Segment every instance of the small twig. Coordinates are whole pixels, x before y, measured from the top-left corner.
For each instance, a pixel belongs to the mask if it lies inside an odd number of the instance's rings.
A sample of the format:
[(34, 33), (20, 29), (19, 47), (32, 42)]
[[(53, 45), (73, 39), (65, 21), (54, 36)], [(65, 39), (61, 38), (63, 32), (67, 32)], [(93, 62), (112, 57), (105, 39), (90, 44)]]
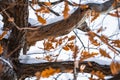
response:
[(84, 49), (85, 49), (85, 46), (81, 39), (76, 33), (73, 29), (73, 31), (74, 33), (81, 43)]
[[(9, 21), (19, 30), (36, 30), (40, 28), (40, 27), (31, 28), (29, 27), (20, 28), (19, 25), (18, 27), (14, 21)], [(4, 10), (3, 9), (3, 13), (5, 13), (5, 14), (8, 18), (9, 20), (11, 18), (8, 13)]]

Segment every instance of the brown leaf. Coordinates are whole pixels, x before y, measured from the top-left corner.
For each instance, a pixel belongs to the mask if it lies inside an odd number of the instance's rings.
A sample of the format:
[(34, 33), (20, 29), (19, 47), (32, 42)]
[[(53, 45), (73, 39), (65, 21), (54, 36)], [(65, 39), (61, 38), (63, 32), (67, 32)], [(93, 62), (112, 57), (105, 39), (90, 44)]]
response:
[(66, 19), (69, 17), (69, 13), (68, 13), (70, 9), (69, 10), (68, 2), (65, 1), (65, 7), (63, 12), (62, 12), (65, 20)]
[(117, 62), (113, 62), (110, 64), (110, 68), (113, 75), (118, 74), (116, 73), (120, 72), (120, 64)]
[[(91, 21), (92, 22), (99, 17), (100, 14), (96, 12), (95, 12), (93, 17)], [(93, 14), (92, 13), (92, 15), (93, 15)]]
[(0, 44), (0, 56), (3, 52), (3, 48)]
[(120, 40), (112, 40), (112, 42), (111, 43), (116, 47), (120, 48)]
[(68, 38), (68, 42), (69, 41), (73, 40), (77, 37), (73, 35), (72, 36)]
[(45, 13), (50, 13), (50, 11), (45, 7), (41, 7), (41, 8), (34, 11), (38, 12)]
[(68, 46), (64, 46), (63, 49), (67, 51), (70, 50)]
[(0, 36), (0, 40), (2, 40), (7, 33), (7, 31), (4, 31)]
[(106, 57), (111, 59), (110, 55), (104, 50), (100, 48), (99, 51), (102, 56)]
[(43, 3), (47, 6), (51, 6), (51, 2), (45, 2)]
[(46, 24), (46, 20), (40, 16), (36, 13), (37, 18), (40, 23), (45, 24)]
[(90, 53), (86, 51), (83, 50), (81, 53), (80, 61), (82, 61), (89, 58), (94, 57), (99, 54), (95, 52)]

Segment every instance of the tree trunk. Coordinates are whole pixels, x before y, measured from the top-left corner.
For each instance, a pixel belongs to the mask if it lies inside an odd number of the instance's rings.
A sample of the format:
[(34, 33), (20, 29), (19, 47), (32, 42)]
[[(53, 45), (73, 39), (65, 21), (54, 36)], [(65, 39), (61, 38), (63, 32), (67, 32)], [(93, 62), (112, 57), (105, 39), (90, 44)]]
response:
[[(25, 40), (26, 30), (21, 30), (21, 31), (16, 28), (16, 27), (12, 22), (8, 21), (9, 17), (10, 17), (14, 18), (14, 22), (17, 26), (21, 28), (24, 27), (28, 26), (28, 0), (15, 0), (15, 2), (12, 1), (14, 0), (5, 0), (1, 2), (5, 3), (8, 2), (8, 4), (4, 4), (6, 5), (1, 8), (2, 9), (6, 9), (8, 7), (10, 7), (8, 10), (5, 10), (7, 11), (2, 13), (4, 14), (2, 14), (4, 18), (3, 20), (4, 24), (4, 30), (6, 30), (11, 28), (11, 32), (7, 42), (6, 51), (4, 51), (3, 55), (4, 53), (4, 57), (5, 56), (9, 55), (9, 60), (7, 61), (10, 61), (12, 65), (14, 70), (15, 70), (16, 74), (18, 74), (19, 64), (18, 65), (19, 61), (18, 59), (21, 48), (24, 46), (25, 42)], [(11, 7), (10, 6), (10, 4), (16, 5), (13, 7)], [(16, 76), (19, 77), (19, 75)], [(10, 79), (5, 79), (8, 80)]]

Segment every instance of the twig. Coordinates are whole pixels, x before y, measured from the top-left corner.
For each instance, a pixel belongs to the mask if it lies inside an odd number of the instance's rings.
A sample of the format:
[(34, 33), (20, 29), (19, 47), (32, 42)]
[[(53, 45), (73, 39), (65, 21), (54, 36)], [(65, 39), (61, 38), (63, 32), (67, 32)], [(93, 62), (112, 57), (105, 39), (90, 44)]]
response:
[(81, 43), (84, 49), (85, 49), (85, 46), (81, 39), (73, 29), (73, 31), (74, 33)]

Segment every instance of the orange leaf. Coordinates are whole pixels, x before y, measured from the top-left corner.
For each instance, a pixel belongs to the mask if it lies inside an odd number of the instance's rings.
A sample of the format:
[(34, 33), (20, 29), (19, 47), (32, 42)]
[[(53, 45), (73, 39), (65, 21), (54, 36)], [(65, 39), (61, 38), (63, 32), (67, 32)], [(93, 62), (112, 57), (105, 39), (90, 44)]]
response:
[(117, 62), (113, 62), (110, 64), (110, 68), (113, 75), (118, 74), (116, 73), (120, 72), (120, 64)]
[(7, 31), (4, 31), (0, 36), (0, 40), (2, 40), (7, 33)]
[(68, 46), (64, 46), (63, 49), (67, 51), (69, 50), (69, 47)]
[(62, 12), (65, 20), (66, 19), (69, 17), (69, 13), (68, 13), (70, 9), (69, 10), (68, 2), (65, 1), (65, 7), (63, 12)]
[(36, 15), (38, 19), (39, 22), (43, 24), (46, 24), (46, 20), (40, 16), (36, 13)]
[(80, 61), (82, 61), (89, 58), (94, 57), (99, 54), (94, 52), (90, 53), (86, 51), (82, 51), (81, 54), (80, 60), (81, 59)]
[(45, 2), (43, 3), (47, 6), (51, 6), (51, 3), (49, 2)]
[(111, 43), (115, 46), (119, 48), (120, 48), (120, 40), (113, 40)]
[(106, 57), (111, 59), (110, 55), (107, 53), (106, 52), (106, 51), (100, 48), (99, 51), (102, 56)]
[(38, 12), (45, 13), (50, 13), (50, 11), (45, 7), (41, 7), (41, 8), (34, 11)]
[(3, 48), (0, 44), (0, 54), (4, 53), (3, 52)]
[(74, 36), (69, 37), (68, 40), (69, 41), (73, 40), (77, 37), (73, 35)]
[(41, 77), (42, 77), (46, 78), (56, 73), (59, 73), (60, 71), (60, 69), (54, 69), (50, 67), (49, 68), (44, 70), (43, 72), (42, 70)]

